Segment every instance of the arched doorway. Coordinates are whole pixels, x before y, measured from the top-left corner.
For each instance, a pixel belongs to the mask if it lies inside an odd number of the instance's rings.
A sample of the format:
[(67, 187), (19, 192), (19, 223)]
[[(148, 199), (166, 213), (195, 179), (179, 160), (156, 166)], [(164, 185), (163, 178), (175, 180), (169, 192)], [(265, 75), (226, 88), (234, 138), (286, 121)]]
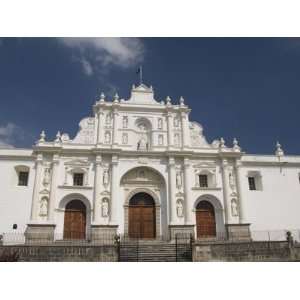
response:
[(128, 233), (130, 238), (139, 238), (152, 239), (156, 237), (156, 229), (155, 202), (151, 195), (144, 192), (141, 192), (136, 194), (130, 199), (129, 204), (129, 229)]
[(216, 227), (215, 210), (213, 206), (210, 202), (203, 200), (198, 203), (196, 207), (196, 220), (197, 234), (197, 238), (215, 237), (216, 235)]
[(78, 200), (72, 200), (66, 205), (64, 219), (64, 239), (85, 239), (86, 233), (86, 207), (84, 203), (82, 201)]

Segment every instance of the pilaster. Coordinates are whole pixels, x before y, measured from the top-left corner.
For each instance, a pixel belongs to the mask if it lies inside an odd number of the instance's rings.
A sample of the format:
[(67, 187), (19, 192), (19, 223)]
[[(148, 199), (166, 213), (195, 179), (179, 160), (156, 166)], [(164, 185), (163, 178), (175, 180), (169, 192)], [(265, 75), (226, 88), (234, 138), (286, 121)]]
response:
[(101, 165), (102, 159), (101, 155), (97, 155), (95, 161), (95, 166), (94, 185), (94, 191), (93, 208), (93, 212), (94, 212), (93, 216), (93, 220), (96, 224), (97, 223), (100, 221), (101, 213), (101, 208), (99, 200), (100, 200), (100, 190), (101, 184), (100, 186), (101, 180)]
[(169, 172), (168, 176), (169, 180), (169, 206), (170, 220), (170, 224), (172, 224), (176, 223), (176, 195), (175, 197), (176, 189), (175, 185), (176, 181), (176, 175), (175, 164), (175, 160), (173, 157), (169, 157), (168, 172)]
[(111, 191), (110, 220), (110, 224), (117, 224), (116, 215), (117, 217), (117, 205), (119, 186), (118, 166), (118, 157), (117, 155), (113, 155), (112, 157), (111, 166)]
[(167, 118), (167, 132), (168, 148), (169, 148), (173, 146), (173, 116), (171, 112), (169, 111), (168, 111), (166, 116)]
[(229, 194), (229, 178), (228, 165), (228, 161), (225, 159), (223, 159), (222, 162), (222, 172), (223, 190), (224, 203), (225, 213), (225, 223), (228, 224), (233, 222), (232, 218), (231, 217), (231, 208)]
[(117, 137), (118, 129), (118, 114), (119, 116), (118, 111), (116, 107), (113, 110), (113, 137), (112, 142), (113, 140), (113, 145), (118, 145), (118, 135)]
[(97, 137), (97, 144), (101, 144), (103, 141), (103, 136), (102, 131), (103, 133), (103, 127), (104, 113), (102, 108), (99, 108), (99, 110), (97, 114), (98, 120)]
[(235, 168), (236, 172), (236, 181), (238, 194), (239, 212), (239, 223), (245, 223), (244, 211), (243, 202), (243, 196), (241, 188), (241, 177), (242, 179), (241, 170), (241, 162), (240, 160), (236, 160)]
[(190, 137), (189, 128), (188, 113), (186, 112), (181, 112), (181, 119), (182, 137), (182, 147), (184, 148), (188, 148), (190, 145)]
[(184, 200), (185, 206), (185, 223), (188, 225), (192, 223), (192, 207), (191, 188), (191, 180), (192, 176), (191, 171), (191, 166), (190, 162), (188, 158), (184, 158), (184, 186), (185, 202)]
[(51, 185), (49, 203), (49, 220), (52, 221), (54, 220), (54, 210), (56, 198), (57, 181), (57, 177), (59, 161), (59, 156), (58, 154), (54, 154), (53, 156), (52, 167), (52, 172)]
[(36, 169), (35, 176), (34, 185), (32, 202), (31, 211), (31, 221), (37, 221), (38, 217), (39, 198), (39, 194), (41, 179), (42, 170), (43, 156), (42, 154), (38, 154), (36, 160), (35, 165)]

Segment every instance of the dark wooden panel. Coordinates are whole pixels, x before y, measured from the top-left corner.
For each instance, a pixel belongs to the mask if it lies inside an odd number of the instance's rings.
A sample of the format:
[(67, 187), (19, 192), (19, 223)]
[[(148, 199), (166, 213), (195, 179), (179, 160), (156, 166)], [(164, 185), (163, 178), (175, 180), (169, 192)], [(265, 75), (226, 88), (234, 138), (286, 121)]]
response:
[(86, 227), (86, 210), (84, 205), (82, 202), (81, 204), (79, 200), (72, 200), (66, 207), (64, 219), (64, 239), (85, 239)]
[(206, 205), (207, 206), (200, 207), (196, 210), (196, 215), (197, 237), (200, 238), (208, 237), (212, 237), (216, 236), (216, 226), (214, 210), (212, 206), (211, 207)]
[(140, 206), (130, 206), (129, 209), (129, 236), (131, 237), (148, 238), (155, 238), (156, 233), (155, 230), (156, 223), (155, 220), (155, 206), (142, 206), (138, 205)]

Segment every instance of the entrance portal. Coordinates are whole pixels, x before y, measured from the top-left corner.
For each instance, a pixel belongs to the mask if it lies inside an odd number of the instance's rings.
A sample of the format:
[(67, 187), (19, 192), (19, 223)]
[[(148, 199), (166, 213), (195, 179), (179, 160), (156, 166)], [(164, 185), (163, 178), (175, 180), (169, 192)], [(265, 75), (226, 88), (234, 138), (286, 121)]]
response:
[(213, 206), (210, 202), (206, 201), (200, 201), (197, 206), (196, 209), (196, 218), (197, 234), (197, 238), (214, 237), (216, 236), (216, 230), (215, 211)]
[(86, 207), (82, 201), (78, 200), (71, 200), (66, 206), (64, 220), (64, 239), (85, 239), (86, 233)]
[(129, 237), (134, 238), (139, 238), (152, 239), (156, 237), (156, 228), (155, 223), (156, 225), (155, 212), (155, 203), (153, 198), (147, 193), (142, 192), (136, 194), (130, 199), (129, 204)]

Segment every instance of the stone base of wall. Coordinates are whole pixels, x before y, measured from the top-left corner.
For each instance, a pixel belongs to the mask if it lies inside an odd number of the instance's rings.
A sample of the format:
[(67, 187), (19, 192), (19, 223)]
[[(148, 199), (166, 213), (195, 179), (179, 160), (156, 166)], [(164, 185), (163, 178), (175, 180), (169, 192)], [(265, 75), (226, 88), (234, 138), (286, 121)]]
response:
[(286, 241), (272, 242), (265, 241), (259, 242), (239, 241), (241, 242), (216, 242), (208, 244), (201, 243), (195, 243), (193, 246), (193, 261), (263, 261), (290, 261), (297, 260), (292, 255), (291, 249)]
[(117, 231), (118, 225), (104, 225), (92, 224), (91, 227), (91, 239), (93, 243), (104, 243), (102, 242), (108, 243), (109, 241), (113, 243), (114, 241), (115, 236), (117, 235)]
[(33, 245), (49, 243), (53, 243), (54, 240), (54, 236), (55, 224), (28, 224), (25, 233), (25, 243), (28, 244)]
[(244, 224), (226, 224), (225, 227), (226, 225), (227, 236), (229, 240), (243, 240), (248, 241), (246, 240), (251, 240), (250, 224), (246, 223)]
[(176, 234), (179, 234), (180, 236), (184, 236), (188, 237), (192, 235), (194, 238), (194, 225), (169, 225), (169, 230), (170, 238), (171, 240), (175, 239)]
[(12, 261), (35, 262), (65, 262), (69, 261), (74, 262), (114, 262), (118, 261), (118, 252), (117, 247), (113, 245), (85, 246), (61, 246), (55, 245), (51, 246), (23, 245), (17, 246), (0, 246), (0, 261)]

